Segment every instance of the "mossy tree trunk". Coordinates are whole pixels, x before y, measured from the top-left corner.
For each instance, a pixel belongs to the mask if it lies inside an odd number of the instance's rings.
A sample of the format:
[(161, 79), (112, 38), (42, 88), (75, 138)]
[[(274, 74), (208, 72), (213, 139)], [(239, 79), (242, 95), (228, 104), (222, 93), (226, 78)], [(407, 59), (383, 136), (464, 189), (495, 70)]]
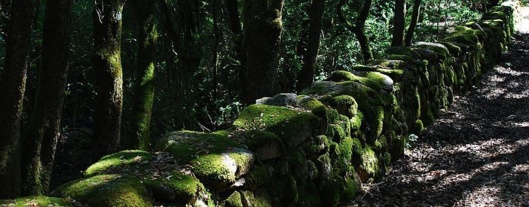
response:
[(419, 19), (420, 11), (422, 0), (414, 0), (412, 15), (409, 27), (408, 28), (405, 38), (405, 45), (407, 46), (411, 46), (413, 37), (414, 35), (415, 29), (417, 25)]
[(394, 26), (393, 31), (393, 37), (391, 46), (402, 46), (404, 42), (405, 19), (406, 9), (406, 4), (405, 0), (396, 0), (395, 2), (394, 11), (394, 15), (393, 22)]
[(57, 142), (60, 134), (60, 123), (67, 79), (69, 47), (69, 40), (70, 32), (69, 28), (72, 6), (72, 0), (57, 0), (50, 1), (46, 4), (43, 34), (43, 42), (41, 60), (41, 65), (34, 108), (29, 128), (26, 132), (22, 147), (22, 195), (41, 195), (47, 193), (51, 178)]
[(243, 9), (244, 31), (244, 45), (247, 56), (246, 68), (247, 92), (243, 97), (243, 101), (249, 104), (254, 103), (255, 99), (276, 94), (279, 90), (278, 83), (277, 70), (279, 58), (278, 54), (281, 40), (282, 24), (282, 11), (285, 0), (271, 0), (267, 1), (257, 0), (244, 0)]
[(238, 0), (225, 0), (225, 4), (230, 28), (234, 36), (234, 48), (240, 65), (239, 76), (238, 88), (240, 89), (240, 94), (247, 94), (246, 89), (247, 84), (246, 75), (246, 65), (247, 57), (243, 47), (243, 33), (240, 19)]
[(4, 68), (0, 82), (0, 96), (2, 100), (0, 104), (0, 199), (19, 197), (21, 192), (20, 159), (20, 128), (22, 112), (22, 106), (25, 90), (29, 56), (30, 38), (33, 14), (34, 4), (34, 0), (17, 0), (12, 2), (11, 9), (11, 15), (7, 33), (8, 39), (7, 38), (6, 56)]
[(315, 74), (316, 68), (316, 63), (318, 52), (319, 52), (322, 23), (323, 14), (324, 12), (325, 0), (313, 0), (309, 9), (309, 17), (310, 21), (308, 39), (307, 50), (303, 57), (303, 64), (302, 69), (298, 75), (298, 79), (297, 90), (300, 91), (309, 86), (313, 82)]
[(356, 20), (354, 24), (346, 19), (342, 9), (349, 0), (341, 0), (337, 5), (337, 13), (340, 20), (345, 23), (346, 27), (353, 33), (354, 33), (359, 42), (364, 62), (367, 62), (374, 58), (373, 56), (368, 37), (364, 34), (365, 24), (372, 4), (372, 0), (365, 0), (359, 15)]
[(155, 70), (156, 48), (158, 36), (156, 18), (154, 14), (154, 7), (157, 0), (131, 0), (130, 3), (132, 5), (138, 27), (138, 46), (136, 76), (136, 86), (133, 106), (134, 120), (132, 126), (133, 136), (126, 141), (128, 148), (136, 149), (149, 150), (150, 146), (150, 126), (152, 110), (154, 98), (155, 87), (154, 82)]
[(124, 0), (96, 0), (93, 12), (94, 30), (94, 41), (95, 53), (93, 59), (93, 66), (95, 73), (96, 105), (94, 117), (95, 124), (92, 151), (93, 155), (93, 159), (97, 159), (106, 154), (117, 151), (119, 147), (120, 137), (120, 133), (123, 99), (121, 53), (122, 11), (124, 4)]

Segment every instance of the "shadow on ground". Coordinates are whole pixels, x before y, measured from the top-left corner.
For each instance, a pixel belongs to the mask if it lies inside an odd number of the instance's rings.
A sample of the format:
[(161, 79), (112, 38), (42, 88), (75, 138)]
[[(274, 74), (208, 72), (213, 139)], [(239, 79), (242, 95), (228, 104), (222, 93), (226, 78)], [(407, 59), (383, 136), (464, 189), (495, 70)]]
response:
[(366, 193), (350, 205), (367, 206), (529, 206), (529, 34), (516, 34), (513, 38), (513, 45), (505, 55), (502, 63), (486, 73), (481, 88), (473, 90), (463, 97), (457, 97), (454, 103), (448, 111), (444, 111), (436, 123), (421, 134), (415, 146), (405, 158), (394, 165), (391, 175), (387, 176), (379, 183), (365, 184)]

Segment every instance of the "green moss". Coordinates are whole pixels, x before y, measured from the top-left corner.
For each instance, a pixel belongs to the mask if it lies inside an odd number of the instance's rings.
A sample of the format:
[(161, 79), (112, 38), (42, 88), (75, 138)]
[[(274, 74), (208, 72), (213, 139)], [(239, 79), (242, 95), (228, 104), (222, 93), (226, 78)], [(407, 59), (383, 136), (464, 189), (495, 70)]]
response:
[(341, 201), (349, 201), (353, 200), (359, 195), (362, 190), (361, 183), (354, 169), (350, 169), (348, 173), (347, 172), (345, 177), (344, 175), (344, 188), (341, 197)]
[(358, 82), (371, 88), (375, 90), (390, 90), (393, 84), (393, 80), (388, 76), (378, 72), (372, 71), (362, 72), (362, 74), (356, 75), (350, 72), (344, 71), (337, 71), (330, 75), (329, 80), (337, 82), (341, 82), (348, 81)]
[(298, 202), (299, 197), (298, 192), (297, 183), (294, 177), (290, 175), (281, 176), (273, 179), (267, 187), (270, 194), (275, 199), (279, 200), (282, 206), (290, 206)]
[(232, 148), (243, 148), (243, 145), (236, 142), (223, 133), (207, 133), (188, 131), (178, 131), (166, 134), (156, 145), (156, 150), (169, 152), (180, 164), (185, 164), (195, 159), (201, 155), (216, 154), (220, 154)]
[(354, 131), (359, 130), (362, 124), (363, 119), (364, 121), (364, 116), (362, 112), (358, 111), (356, 116), (352, 117), (351, 122), (351, 130)]
[(348, 81), (352, 81), (356, 79), (357, 77), (351, 73), (347, 71), (340, 70), (332, 73), (328, 79), (328, 80), (336, 82)]
[(235, 182), (238, 177), (247, 173), (253, 165), (254, 161), (254, 156), (250, 151), (234, 148), (219, 154), (210, 154), (202, 155), (191, 161), (195, 175), (207, 182), (217, 186), (218, 187), (226, 187), (224, 186), (218, 186), (225, 184)]
[(310, 110), (314, 110), (320, 107), (325, 107), (319, 100), (315, 99), (309, 99), (306, 101), (304, 101), (300, 103), (300, 106), (305, 109)]
[(160, 176), (147, 178), (144, 183), (147, 188), (152, 194), (154, 198), (160, 201), (169, 202), (178, 202), (183, 204), (194, 203), (200, 197), (200, 193), (204, 193), (205, 189), (204, 185), (197, 179), (188, 175), (183, 174), (179, 172), (173, 172), (164, 174)]
[(102, 173), (107, 170), (110, 170), (126, 166), (132, 164), (137, 164), (151, 160), (153, 158), (151, 154), (145, 151), (137, 150), (127, 150), (105, 156), (98, 161), (90, 166), (85, 172), (85, 176), (91, 176)]
[(243, 203), (242, 202), (242, 198), (241, 193), (237, 192), (239, 191), (234, 191), (225, 201), (225, 207), (244, 207)]
[(329, 124), (328, 126), (326, 135), (329, 137), (331, 137), (333, 141), (338, 142), (342, 139), (346, 137), (347, 135), (342, 127), (336, 124)]
[(336, 96), (332, 98), (331, 99), (331, 106), (335, 108), (339, 113), (348, 117), (351, 118), (357, 114), (358, 112), (358, 104), (354, 98), (348, 95), (339, 95), (341, 96)]
[(388, 147), (388, 143), (387, 139), (384, 135), (380, 135), (382, 136), (379, 136), (377, 140), (375, 142), (375, 146), (374, 146), (376, 151), (380, 152), (382, 151), (386, 151)]
[(281, 139), (273, 133), (265, 131), (257, 130), (252, 130), (244, 133), (240, 138), (242, 143), (246, 144), (249, 150), (256, 153), (258, 160), (265, 160), (279, 157), (286, 151)]
[(366, 146), (363, 151), (361, 156), (362, 162), (360, 168), (364, 170), (372, 177), (373, 177), (378, 173), (379, 169), (379, 162), (377, 157), (374, 151), (368, 146)]
[(19, 207), (23, 207), (34, 206), (36, 207), (41, 206), (45, 206), (49, 207), (58, 206), (64, 207), (65, 206), (80, 206), (82, 205), (73, 200), (68, 198), (67, 198), (45, 197), (47, 196), (30, 196), (28, 197), (21, 197), (14, 199), (4, 200), (0, 200), (0, 206)]
[(384, 172), (389, 172), (392, 158), (390, 157), (392, 157), (390, 153), (388, 152), (384, 152), (384, 153), (382, 158), (384, 167)]
[(255, 192), (247, 191), (242, 191), (241, 194), (241, 199), (244, 207), (272, 207), (272, 201), (265, 189), (260, 189)]
[(323, 135), (317, 135), (319, 136), (315, 136), (308, 145), (309, 146), (304, 147), (303, 149), (307, 157), (311, 157), (315, 155), (320, 155), (328, 151), (329, 147), (331, 142), (327, 136)]
[(141, 181), (134, 177), (123, 176), (112, 174), (106, 175), (98, 175), (93, 177), (72, 181), (61, 186), (52, 192), (52, 195), (60, 197), (71, 198), (84, 204), (91, 206), (136, 206), (141, 207), (148, 206), (152, 206), (150, 199), (149, 199), (147, 191), (141, 182)]
[(305, 112), (297, 111), (282, 107), (262, 105), (251, 105), (243, 110), (238, 118), (233, 124), (237, 130), (253, 130), (258, 129), (272, 132), (282, 139), (287, 148), (291, 148), (296, 146), (311, 136), (319, 120), (314, 114)]
[(336, 166), (340, 168), (345, 168), (346, 166), (351, 165), (352, 156), (353, 152), (353, 142), (354, 142), (353, 138), (349, 137), (347, 137), (340, 142), (338, 148), (339, 146), (340, 155), (339, 155), (337, 160), (335, 161), (340, 165)]
[(446, 41), (455, 42), (473, 47), (481, 48), (480, 37), (485, 34), (482, 31), (478, 30), (474, 30), (468, 27), (462, 26), (458, 26), (453, 34), (449, 34), (446, 38), (443, 39)]
[(417, 133), (423, 131), (424, 129), (424, 125), (422, 121), (423, 120), (417, 119), (414, 124), (414, 126), (412, 130)]
[(266, 184), (270, 181), (270, 174), (266, 166), (259, 166), (252, 168), (252, 169), (245, 177), (246, 183), (246, 187), (251, 190), (255, 190), (260, 187)]

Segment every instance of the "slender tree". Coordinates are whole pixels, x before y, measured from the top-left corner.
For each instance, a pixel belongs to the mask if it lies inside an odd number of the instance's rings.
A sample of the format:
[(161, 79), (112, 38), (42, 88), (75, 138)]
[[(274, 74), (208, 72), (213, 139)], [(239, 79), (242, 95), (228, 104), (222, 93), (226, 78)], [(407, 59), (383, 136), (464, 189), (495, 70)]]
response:
[(397, 0), (395, 1), (394, 12), (394, 17), (393, 22), (394, 26), (393, 33), (393, 37), (391, 46), (402, 46), (404, 43), (405, 18), (406, 10), (406, 4), (405, 0)]
[(322, 24), (323, 13), (324, 13), (325, 0), (313, 0), (309, 9), (309, 17), (310, 21), (307, 48), (307, 50), (303, 57), (303, 64), (302, 69), (298, 75), (298, 79), (297, 90), (300, 91), (309, 86), (313, 82), (315, 74), (316, 68), (316, 60), (318, 55), (320, 44), (320, 40)]
[(120, 141), (120, 132), (122, 111), (123, 99), (121, 53), (122, 14), (122, 12), (125, 0), (96, 0), (93, 11), (95, 55), (93, 57), (93, 66), (95, 73), (96, 105), (94, 117), (95, 126), (94, 126), (93, 149), (93, 159), (98, 159), (104, 155), (118, 150)]
[(345, 23), (346, 27), (353, 33), (354, 33), (359, 42), (363, 56), (364, 62), (368, 62), (369, 60), (373, 59), (373, 56), (368, 37), (365, 35), (364, 31), (365, 27), (365, 23), (369, 14), (370, 9), (372, 4), (372, 0), (365, 0), (359, 15), (356, 19), (354, 24), (347, 20), (344, 15), (342, 9), (349, 0), (341, 0), (337, 5), (337, 13), (340, 20)]
[(69, 28), (72, 4), (72, 0), (56, 0), (47, 2), (45, 12), (43, 34), (43, 42), (40, 68), (36, 99), (32, 117), (29, 128), (26, 133), (23, 143), (22, 152), (22, 190), (24, 195), (41, 195), (47, 193), (50, 182), (57, 143), (59, 136), (60, 122), (67, 78), (69, 46), (69, 37), (70, 33)]
[(177, 21), (177, 31), (180, 39), (179, 41), (180, 45), (177, 45), (178, 61), (179, 62), (178, 67), (181, 79), (180, 101), (188, 101), (190, 100), (186, 97), (192, 93), (192, 78), (195, 72), (198, 71), (202, 57), (201, 54), (201, 45), (199, 41), (200, 5), (200, 1), (195, 0), (176, 1)]
[(421, 7), (422, 0), (414, 0), (412, 16), (405, 38), (405, 45), (407, 46), (411, 46), (414, 34), (419, 18)]
[(22, 106), (25, 89), (28, 65), (30, 41), (34, 4), (34, 0), (17, 0), (12, 2), (10, 20), (7, 33), (7, 41), (5, 67), (0, 80), (0, 96), (2, 100), (0, 103), (0, 199), (17, 197), (21, 194), (20, 159), (20, 128), (22, 112)]
[(240, 94), (247, 94), (246, 89), (247, 84), (246, 75), (246, 65), (247, 57), (243, 47), (243, 33), (240, 19), (238, 0), (225, 0), (225, 4), (229, 23), (230, 28), (234, 36), (234, 47), (238, 60), (240, 64), (238, 89), (239, 87), (240, 91), (241, 89)]
[(278, 54), (281, 40), (282, 24), (282, 13), (284, 0), (271, 0), (267, 1), (257, 0), (244, 0), (243, 8), (244, 30), (244, 45), (247, 56), (246, 76), (248, 85), (243, 87), (247, 87), (247, 93), (243, 97), (243, 101), (249, 104), (254, 103), (255, 99), (267, 96), (272, 96), (278, 92), (277, 72), (278, 62)]
[(154, 81), (156, 52), (156, 48), (158, 36), (157, 27), (157, 22), (154, 13), (154, 11), (156, 0), (131, 0), (130, 3), (132, 5), (138, 27), (138, 44), (136, 76), (136, 91), (134, 96), (133, 111), (135, 113), (134, 120), (132, 125), (133, 137), (128, 143), (128, 148), (147, 150), (150, 148), (150, 126), (152, 110), (153, 105), (155, 88)]

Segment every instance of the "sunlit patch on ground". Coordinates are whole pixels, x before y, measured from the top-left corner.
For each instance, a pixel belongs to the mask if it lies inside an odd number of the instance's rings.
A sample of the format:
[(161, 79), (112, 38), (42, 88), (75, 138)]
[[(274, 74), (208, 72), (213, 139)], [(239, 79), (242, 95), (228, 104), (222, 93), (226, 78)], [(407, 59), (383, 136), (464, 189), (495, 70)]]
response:
[(445, 110), (435, 124), (419, 135), (414, 149), (409, 149), (406, 158), (394, 165), (390, 176), (385, 177), (381, 182), (367, 185), (367, 192), (359, 202), (368, 206), (529, 206), (529, 6), (520, 10), (525, 16), (518, 21), (516, 27), (517, 33), (513, 38), (513, 44), (509, 51), (504, 54), (504, 61), (484, 75), (483, 86), (470, 92), (464, 96), (456, 97), (453, 105), (449, 110)]

